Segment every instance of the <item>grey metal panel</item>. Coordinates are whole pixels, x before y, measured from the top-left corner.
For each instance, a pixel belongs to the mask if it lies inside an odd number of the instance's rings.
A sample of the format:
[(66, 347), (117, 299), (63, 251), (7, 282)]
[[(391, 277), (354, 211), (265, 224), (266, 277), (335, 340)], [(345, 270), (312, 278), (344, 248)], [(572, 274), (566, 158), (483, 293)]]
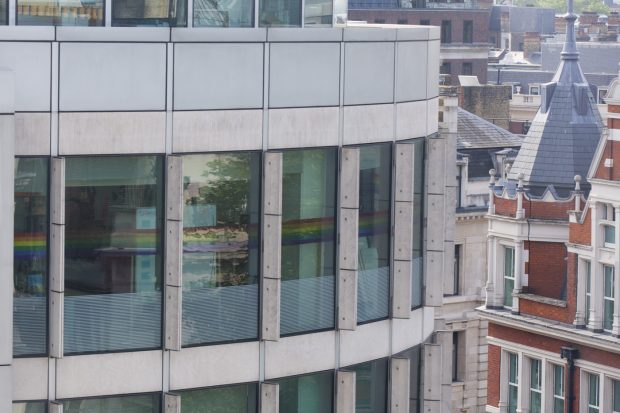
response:
[(176, 394), (166, 393), (164, 395), (164, 409), (165, 409), (164, 413), (181, 413), (181, 396)]
[(343, 147), (341, 150), (340, 187), (340, 205), (344, 208), (359, 208), (359, 148), (349, 148)]
[(414, 162), (415, 158), (414, 155), (415, 145), (407, 143), (396, 144), (395, 155), (395, 201), (413, 202), (413, 176), (415, 168)]
[(263, 273), (265, 277), (274, 278), (280, 278), (281, 268), (281, 226), (282, 218), (278, 215), (263, 215)]
[(357, 271), (340, 269), (338, 273), (338, 329), (343, 330), (355, 330), (357, 326)]
[(168, 42), (170, 37), (170, 29), (166, 27), (100, 27), (58, 26), (56, 29), (56, 41), (63, 42), (69, 41), (76, 42)]
[(392, 317), (406, 319), (410, 318), (411, 310), (411, 270), (412, 268), (411, 261), (394, 261), (393, 274), (393, 287), (392, 310)]
[(173, 350), (177, 351), (181, 350), (181, 340), (182, 336), (181, 329), (182, 323), (181, 319), (182, 313), (182, 287), (166, 285), (165, 290), (166, 301), (165, 306), (165, 348), (169, 350)]
[(183, 225), (182, 221), (166, 220), (166, 244), (165, 249), (166, 253), (165, 257), (166, 279), (166, 284), (174, 286), (182, 286), (182, 257), (183, 251), (182, 247), (183, 231)]
[(356, 371), (336, 371), (336, 378), (337, 383), (336, 390), (336, 413), (355, 413), (356, 409)]
[(0, 365), (0, 411), (7, 412), (12, 412), (12, 385), (13, 381), (12, 374), (12, 366), (8, 365)]
[(368, 43), (345, 43), (344, 105), (383, 103), (389, 103), (394, 101), (394, 42), (370, 42)]
[(395, 202), (394, 219), (394, 259), (407, 261), (411, 260), (412, 252), (413, 226), (413, 202), (402, 202)]
[(282, 211), (282, 189), (283, 157), (281, 152), (265, 152), (264, 157), (264, 196), (264, 214), (280, 215)]
[(255, 43), (220, 44), (200, 44), (185, 43), (175, 45), (174, 110), (227, 109), (232, 108), (236, 109), (259, 108), (263, 106), (263, 44)]
[(55, 38), (55, 31), (56, 27), (52, 26), (10, 26), (0, 26), (0, 41), (53, 41)]
[[(13, 303), (14, 281), (13, 275), (14, 267), (14, 212), (15, 208), (14, 197), (15, 170), (14, 137), (14, 115), (0, 115), (0, 141), (2, 148), (0, 155), (0, 186), (2, 190), (2, 196), (0, 196), (0, 222), (2, 222), (2, 232), (0, 236), (0, 275), (0, 313), (0, 359), (0, 365), (10, 364), (12, 360), (13, 346)], [(10, 74), (5, 77), (0, 77), (0, 91), (4, 85), (10, 90), (13, 84)]]
[(391, 376), (390, 385), (390, 413), (409, 413), (409, 392), (410, 386), (409, 382), (410, 378), (410, 360), (407, 358), (397, 358), (395, 357), (391, 359), (390, 366), (390, 372)]
[(51, 357), (58, 358), (62, 358), (64, 354), (64, 294), (63, 292), (49, 291), (49, 353)]
[(350, 23), (346, 28), (343, 29), (343, 40), (346, 42), (351, 42), (355, 41), (360, 42), (366, 42), (373, 41), (386, 42), (395, 41), (397, 29), (393, 27), (391, 28), (384, 28), (378, 29), (372, 25), (365, 24), (355, 27)]
[(264, 382), (260, 384), (260, 389), (261, 393), (260, 398), (260, 413), (279, 413), (279, 385), (275, 383), (266, 383)]
[(422, 350), (423, 358), (423, 393), (424, 403), (426, 404), (427, 400), (432, 401), (439, 401), (441, 397), (441, 386), (442, 356), (441, 345), (425, 343)]
[(428, 42), (427, 46), (428, 48), (427, 59), (426, 64), (427, 62), (427, 90), (426, 95), (428, 99), (439, 95), (439, 91), (439, 72), (440, 50), (440, 41), (438, 40)]
[[(0, 84), (2, 87), (3, 92), (0, 96), (0, 114), (14, 114), (15, 110), (15, 92), (16, 87), (15, 80), (15, 74), (12, 70), (8, 69), (0, 69)], [(13, 128), (11, 120), (11, 129)], [(9, 122), (3, 122), (6, 124)]]
[(166, 80), (166, 44), (132, 43), (64, 43), (60, 43), (59, 100), (59, 111), (111, 111), (134, 110), (165, 110)]
[(166, 192), (167, 191), (166, 197), (167, 207), (166, 218), (173, 220), (183, 220), (183, 160), (182, 156), (170, 155), (167, 158)]
[(228, 27), (224, 30), (221, 28), (212, 28), (202, 27), (198, 30), (191, 28), (171, 28), (171, 34), (172, 42), (265, 42), (267, 37), (267, 28), (238, 28)]
[(444, 212), (444, 195), (440, 194), (428, 194), (427, 197), (428, 206), (427, 213), (427, 230), (426, 228), (427, 236), (427, 249), (431, 250), (442, 251), (445, 235), (444, 230), (446, 222)]
[(270, 45), (269, 107), (337, 106), (339, 102), (340, 58), (340, 43), (278, 43)]
[(358, 266), (358, 219), (359, 211), (355, 209), (340, 208), (339, 214), (340, 232), (339, 255), (339, 268), (353, 270), (357, 270)]
[(50, 283), (50, 287), (51, 291), (64, 292), (64, 275), (65, 253), (65, 225), (50, 224), (50, 255), (49, 259)]
[(322, 28), (319, 30), (301, 30), (298, 28), (268, 28), (268, 42), (338, 42), (342, 41), (343, 31), (341, 28)]
[(62, 403), (58, 402), (49, 402), (48, 405), (48, 413), (63, 413), (63, 407)]
[(427, 66), (419, 63), (425, 60), (428, 52), (428, 42), (397, 42), (397, 51), (398, 57), (396, 73), (395, 100), (398, 102), (418, 100), (422, 100), (426, 99), (427, 93), (426, 89), (427, 85)]
[(280, 279), (263, 278), (262, 282), (261, 309), (262, 320), (261, 337), (262, 340), (273, 341), (279, 340), (280, 320)]
[(61, 225), (65, 224), (65, 159), (56, 157), (51, 159), (51, 177), (50, 200), (50, 217), (51, 223)]
[[(15, 90), (15, 111), (37, 111), (41, 112), (50, 110), (51, 54), (50, 43), (42, 42), (31, 43), (27, 42), (2, 42), (0, 46), (0, 67), (12, 70), (15, 77), (15, 85), (20, 85)], [(15, 30), (15, 26), (10, 29)]]
[(444, 255), (443, 251), (427, 251), (424, 269), (425, 273), (425, 297), (424, 304), (430, 307), (437, 307), (442, 305), (443, 291), (443, 263)]

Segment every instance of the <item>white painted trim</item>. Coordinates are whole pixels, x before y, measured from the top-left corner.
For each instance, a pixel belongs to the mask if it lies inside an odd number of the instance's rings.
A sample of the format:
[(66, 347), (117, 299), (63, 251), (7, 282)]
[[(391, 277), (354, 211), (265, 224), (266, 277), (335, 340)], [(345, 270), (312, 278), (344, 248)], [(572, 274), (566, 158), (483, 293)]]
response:
[(559, 365), (566, 366), (566, 360), (561, 358), (559, 354), (536, 348), (523, 345), (490, 336), (487, 336), (487, 343), (498, 346), (509, 351), (524, 354), (526, 357), (539, 359)]

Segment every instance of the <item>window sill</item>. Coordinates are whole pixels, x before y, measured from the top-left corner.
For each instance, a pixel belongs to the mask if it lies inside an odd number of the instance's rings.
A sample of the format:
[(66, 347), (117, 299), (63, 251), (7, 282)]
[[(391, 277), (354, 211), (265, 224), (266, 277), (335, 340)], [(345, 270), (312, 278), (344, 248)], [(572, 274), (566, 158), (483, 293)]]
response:
[(561, 300), (537, 295), (533, 294), (523, 293), (515, 295), (519, 298), (540, 303), (558, 307), (566, 308), (567, 304), (565, 300)]

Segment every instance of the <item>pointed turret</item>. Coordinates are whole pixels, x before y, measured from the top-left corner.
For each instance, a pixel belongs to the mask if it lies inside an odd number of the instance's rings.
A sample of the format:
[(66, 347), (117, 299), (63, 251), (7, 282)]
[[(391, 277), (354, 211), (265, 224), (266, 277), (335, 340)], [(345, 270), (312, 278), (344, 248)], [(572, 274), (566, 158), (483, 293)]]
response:
[(566, 37), (561, 55), (560, 64), (551, 82), (542, 86), (541, 105), (526, 136), (509, 175), (510, 180), (516, 180), (518, 175), (522, 173), (524, 177), (524, 182), (532, 194), (542, 194), (547, 187), (553, 187), (558, 194), (567, 195), (573, 187), (575, 175), (586, 176), (600, 138), (603, 126), (602, 120), (592, 93), (579, 65), (579, 57), (575, 37), (575, 21), (578, 17), (573, 11), (573, 0), (568, 0), (568, 11), (564, 17), (567, 23)]

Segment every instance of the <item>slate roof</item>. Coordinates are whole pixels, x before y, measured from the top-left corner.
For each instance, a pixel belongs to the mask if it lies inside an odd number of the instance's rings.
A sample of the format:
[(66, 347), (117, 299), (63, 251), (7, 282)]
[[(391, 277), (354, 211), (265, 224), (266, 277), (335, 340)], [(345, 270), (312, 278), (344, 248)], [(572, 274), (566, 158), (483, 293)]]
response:
[(553, 34), (555, 31), (555, 9), (535, 7), (523, 7), (504, 5), (496, 5), (491, 8), (490, 27), (490, 31), (501, 31), (501, 16), (502, 12), (509, 12), (509, 31), (518, 33), (533, 32), (538, 32), (542, 34)]
[(521, 145), (523, 138), (485, 120), (459, 107), (457, 114), (457, 149), (505, 148), (506, 147), (518, 147)]
[(549, 186), (553, 187), (560, 193), (574, 188), (574, 176), (578, 174), (586, 177), (601, 135), (603, 124), (594, 98), (580, 67), (574, 32), (574, 23), (576, 16), (570, 8), (566, 16), (567, 24), (567, 34), (559, 66), (551, 83), (545, 84), (542, 89), (542, 104), (531, 125), (509, 174), (509, 179), (516, 180), (521, 172), (524, 176), (524, 182), (533, 194), (542, 193)]
[[(551, 71), (533, 70), (532, 69), (501, 69), (500, 76), (500, 82), (505, 84), (508, 83), (519, 83), (522, 88), (522, 93), (529, 93), (529, 85), (545, 83), (549, 82), (553, 79), (555, 72)], [(585, 77), (594, 93), (597, 87), (606, 87), (618, 76), (616, 68), (616, 73), (607, 73), (603, 74), (595, 73), (584, 73)], [(490, 83), (495, 83), (497, 79), (497, 69), (491, 66), (488, 70), (487, 78)]]
[[(607, 43), (585, 42), (579, 42), (580, 61), (580, 65), (585, 73), (599, 73), (612, 74), (617, 77), (618, 71), (618, 66), (620, 62), (620, 43), (613, 42)], [(546, 71), (551, 71), (555, 70), (560, 62), (560, 57), (563, 43), (550, 43), (546, 42), (541, 44), (542, 64), (541, 70)]]

